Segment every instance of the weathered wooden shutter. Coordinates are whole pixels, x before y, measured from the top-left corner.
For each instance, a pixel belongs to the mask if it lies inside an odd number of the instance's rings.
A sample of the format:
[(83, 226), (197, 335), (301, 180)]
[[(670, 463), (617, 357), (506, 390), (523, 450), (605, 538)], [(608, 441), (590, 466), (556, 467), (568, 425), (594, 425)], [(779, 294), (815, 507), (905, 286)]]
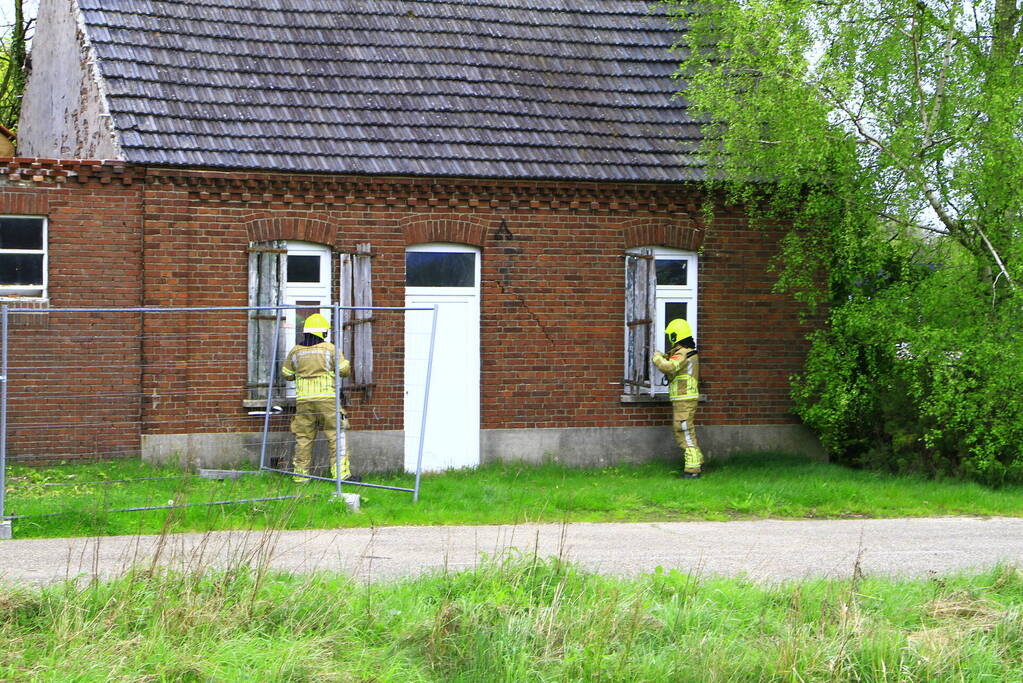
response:
[[(248, 341), (248, 368), (247, 399), (266, 401), (268, 385), (274, 382), (274, 396), (284, 396), (284, 384), (279, 372), (272, 365), (274, 333), (278, 311), (272, 308), (249, 310)], [(282, 305), (284, 284), (287, 278), (287, 250), (285, 241), (249, 243), (249, 306), (257, 307)], [(283, 361), (282, 354), (284, 347), (283, 311), (280, 312), (282, 325), (278, 337), (277, 365)]]
[[(352, 362), (352, 375), (344, 381), (344, 387), (364, 390), (366, 398), (370, 397), (373, 387), (373, 358), (372, 335), (373, 311), (358, 309), (342, 309), (342, 353)], [(356, 252), (343, 255), (341, 265), (340, 302), (342, 306), (369, 307), (373, 305), (372, 288), (372, 272), (371, 263), (372, 255), (369, 243), (361, 243), (356, 246)]]
[(624, 393), (634, 395), (645, 393), (654, 394), (652, 357), (655, 341), (656, 272), (654, 255), (651, 249), (642, 249), (626, 255), (625, 336), (625, 364)]

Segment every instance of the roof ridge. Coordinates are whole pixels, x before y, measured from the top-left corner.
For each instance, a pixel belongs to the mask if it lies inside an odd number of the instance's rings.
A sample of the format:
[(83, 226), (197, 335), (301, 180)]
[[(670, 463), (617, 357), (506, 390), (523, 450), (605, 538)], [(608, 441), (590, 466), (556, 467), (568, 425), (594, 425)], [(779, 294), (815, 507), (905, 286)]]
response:
[[(625, 15), (638, 16), (639, 12), (627, 10), (598, 9), (594, 6), (580, 6), (582, 0), (566, 0), (566, 7), (558, 8), (538, 6), (522, 7), (520, 0), (402, 0), (392, 0), (395, 4), (407, 7), (410, 2), (419, 5), (446, 5), (468, 7), (473, 9), (488, 8), (557, 14), (578, 14), (620, 16)], [(245, 11), (279, 12), (284, 11), (295, 14), (332, 14), (337, 13), (336, 7), (313, 8), (293, 7), (253, 7), (249, 5), (213, 0), (149, 0), (156, 4), (209, 8), (234, 9)], [(119, 11), (115, 8), (108, 7), (86, 7), (88, 0), (79, 0), (80, 7), (85, 11)], [(360, 5), (366, 7), (374, 7), (368, 0), (361, 0)], [(636, 5), (652, 6), (652, 2), (635, 2)], [(395, 13), (380, 11), (372, 14), (393, 14)], [(110, 0), (98, 0), (109, 4)], [(643, 13), (650, 16), (659, 16), (649, 13)], [(242, 2), (251, 2), (251, 0), (238, 0)], [(413, 12), (411, 18), (417, 18)], [(382, 0), (373, 0), (378, 3)]]

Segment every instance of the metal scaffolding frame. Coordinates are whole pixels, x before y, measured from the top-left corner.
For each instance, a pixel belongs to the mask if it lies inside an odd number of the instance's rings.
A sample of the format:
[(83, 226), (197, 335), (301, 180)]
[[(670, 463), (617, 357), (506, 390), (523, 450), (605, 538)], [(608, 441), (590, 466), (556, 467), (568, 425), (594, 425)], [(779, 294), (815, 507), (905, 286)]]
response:
[[(8, 448), (8, 390), (11, 383), (9, 369), (10, 315), (20, 313), (35, 315), (50, 313), (146, 313), (254, 311), (275, 311), (272, 353), (270, 362), (271, 378), (276, 369), (283, 311), (291, 309), (307, 309), (308, 305), (235, 306), (209, 307), (37, 308), (22, 309), (3, 304), (0, 308), (0, 539), (11, 538), (11, 521), (17, 519), (58, 515), (63, 513), (48, 513), (40, 515), (6, 515), (6, 495)], [(331, 305), (335, 326), (340, 330), (341, 310), (382, 311), (431, 311), (432, 318), (422, 411), (419, 429), (417, 461), (414, 488), (405, 488), (340, 479), (342, 453), (346, 453), (346, 429), (338, 428), (334, 455), (336, 476), (331, 478), (293, 472), (270, 467), (267, 463), (267, 444), (269, 439), (270, 417), (274, 409), (274, 381), (269, 381), (268, 385), (260, 452), (259, 470), (296, 477), (335, 482), (334, 498), (343, 496), (343, 485), (413, 493), (413, 502), (419, 502), (422, 465), (439, 307), (408, 307), (342, 306), (336, 302)], [(105, 513), (169, 509), (204, 505), (208, 506), (291, 499), (299, 496), (277, 496), (268, 498), (242, 499), (154, 506), (121, 508), (101, 511)], [(341, 343), (335, 343), (335, 416), (338, 427), (342, 426), (342, 386), (340, 372)], [(115, 483), (115, 480), (95, 483)]]

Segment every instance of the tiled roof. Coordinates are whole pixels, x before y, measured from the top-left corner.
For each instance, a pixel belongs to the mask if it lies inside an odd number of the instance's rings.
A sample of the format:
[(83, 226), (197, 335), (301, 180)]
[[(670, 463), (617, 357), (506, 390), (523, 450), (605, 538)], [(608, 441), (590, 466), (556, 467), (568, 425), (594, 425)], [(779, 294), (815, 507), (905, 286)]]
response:
[(506, 178), (657, 181), (697, 178), (696, 163), (689, 155), (698, 131), (682, 100), (671, 98), (678, 85), (669, 78), (678, 61), (667, 49), (677, 36), (648, 0), (224, 0), (79, 0), (89, 37), (96, 49), (115, 125), (127, 161), (155, 164), (352, 173)]

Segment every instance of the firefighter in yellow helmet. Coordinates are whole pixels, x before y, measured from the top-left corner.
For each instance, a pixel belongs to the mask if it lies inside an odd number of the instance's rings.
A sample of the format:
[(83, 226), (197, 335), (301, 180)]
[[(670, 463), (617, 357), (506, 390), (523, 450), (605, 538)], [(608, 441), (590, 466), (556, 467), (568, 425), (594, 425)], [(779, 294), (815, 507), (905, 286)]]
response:
[[(291, 430), (296, 440), (294, 463), (294, 472), (301, 474), (310, 474), (313, 444), (321, 428), (328, 438), (332, 478), (337, 476), (335, 459), (337, 432), (335, 385), (335, 345), (324, 340), (330, 328), (329, 322), (323, 315), (316, 313), (306, 318), (303, 328), (304, 336), (302, 343), (292, 348), (283, 364), (282, 373), (286, 380), (296, 382), (296, 412), (291, 422)], [(346, 447), (341, 459), (341, 479), (350, 479), (349, 452), (346, 439)], [(339, 370), (340, 376), (347, 377), (351, 372), (350, 362), (341, 356)], [(305, 477), (294, 477), (296, 482), (306, 483), (310, 480)], [(341, 430), (347, 421), (343, 408)]]
[(675, 438), (684, 456), (683, 478), (699, 478), (702, 466), (703, 457), (696, 438), (694, 420), (699, 398), (698, 377), (698, 354), (690, 326), (685, 319), (677, 318), (668, 323), (665, 332), (672, 346), (668, 353), (654, 352), (653, 362), (669, 381), (669, 395), (673, 410), (673, 430)]

